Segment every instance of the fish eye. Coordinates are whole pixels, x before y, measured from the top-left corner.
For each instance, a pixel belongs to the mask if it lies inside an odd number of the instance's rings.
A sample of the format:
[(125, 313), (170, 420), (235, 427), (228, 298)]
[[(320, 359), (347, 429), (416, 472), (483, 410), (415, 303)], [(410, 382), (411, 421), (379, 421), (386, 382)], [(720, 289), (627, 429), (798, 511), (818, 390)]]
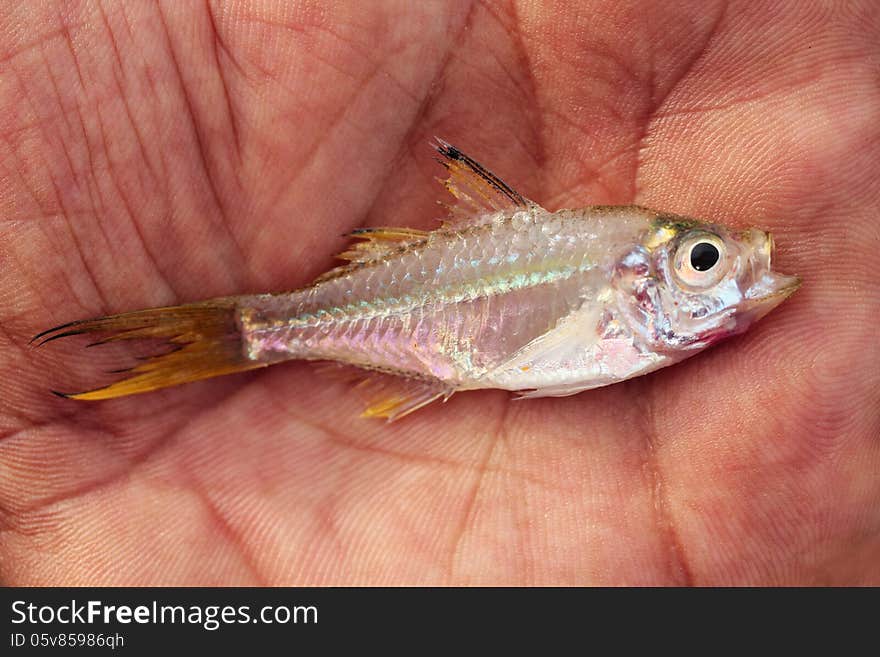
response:
[(723, 277), (727, 269), (725, 256), (726, 252), (723, 240), (715, 234), (706, 232), (701, 232), (687, 237), (680, 242), (674, 256), (673, 263), (674, 274), (678, 280), (684, 287), (694, 289), (706, 289), (718, 283)]
[(715, 245), (706, 241), (702, 241), (693, 245), (690, 252), (690, 263), (692, 268), (702, 272), (711, 269), (718, 261), (720, 257), (720, 253)]

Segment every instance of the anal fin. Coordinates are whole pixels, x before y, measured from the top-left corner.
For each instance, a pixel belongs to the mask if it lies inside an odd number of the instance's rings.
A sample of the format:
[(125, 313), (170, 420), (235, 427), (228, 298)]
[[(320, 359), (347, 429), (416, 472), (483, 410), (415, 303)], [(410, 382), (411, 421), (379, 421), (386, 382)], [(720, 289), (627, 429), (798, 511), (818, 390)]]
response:
[(348, 382), (357, 382), (354, 388), (367, 403), (360, 417), (385, 419), (389, 422), (397, 420), (439, 399), (446, 401), (456, 391), (449, 384), (433, 379), (408, 378), (387, 373), (361, 369), (353, 366), (330, 362), (323, 362), (317, 366), (320, 374)]

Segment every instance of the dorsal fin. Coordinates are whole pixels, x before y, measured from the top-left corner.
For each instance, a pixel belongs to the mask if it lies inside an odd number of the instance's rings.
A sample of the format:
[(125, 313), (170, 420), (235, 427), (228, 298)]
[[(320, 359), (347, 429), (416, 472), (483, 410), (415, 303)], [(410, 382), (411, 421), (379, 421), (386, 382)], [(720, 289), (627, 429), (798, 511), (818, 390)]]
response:
[(496, 212), (539, 207), (535, 203), (521, 195), (501, 179), (479, 163), (439, 137), (435, 137), (434, 147), (443, 158), (437, 161), (446, 168), (448, 175), (446, 179), (438, 179), (457, 201), (453, 206), (447, 206), (451, 214), (446, 223), (453, 224)]
[(426, 238), (428, 233), (424, 231), (409, 228), (389, 227), (378, 227), (374, 228), (362, 228), (352, 231), (348, 236), (362, 241), (351, 244), (347, 250), (337, 255), (337, 258), (347, 260), (351, 262), (363, 262), (372, 260), (409, 243), (420, 241)]
[(361, 264), (379, 259), (400, 248), (412, 243), (421, 241), (427, 238), (428, 233), (417, 229), (394, 227), (377, 227), (373, 228), (359, 228), (346, 235), (361, 241), (349, 245), (345, 251), (339, 253), (336, 257), (351, 263), (331, 269), (315, 279), (314, 284), (334, 278), (347, 271), (354, 265)]
[[(438, 179), (457, 201), (451, 205), (440, 202), (448, 209), (449, 213), (443, 224), (444, 229), (453, 228), (483, 223), (488, 215), (508, 211), (541, 209), (538, 205), (520, 194), (488, 169), (441, 138), (436, 137), (433, 146), (442, 157), (438, 162), (445, 167), (448, 173), (447, 179)], [(356, 229), (347, 235), (363, 241), (352, 244), (336, 257), (349, 263), (327, 271), (315, 279), (314, 284), (330, 280), (351, 271), (355, 266), (378, 260), (407, 245), (427, 239), (429, 233), (411, 228), (389, 227)]]

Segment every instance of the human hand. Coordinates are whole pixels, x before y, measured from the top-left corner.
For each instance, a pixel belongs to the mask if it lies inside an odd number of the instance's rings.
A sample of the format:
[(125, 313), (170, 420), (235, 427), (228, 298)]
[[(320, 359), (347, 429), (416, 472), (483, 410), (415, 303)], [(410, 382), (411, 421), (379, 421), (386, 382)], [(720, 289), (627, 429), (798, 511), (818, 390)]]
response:
[[(594, 3), (571, 4), (451, 3), (263, 3), (239, 4), (49, 2), (9, 4), (0, 10), (0, 357), (0, 578), (6, 584), (880, 584), (880, 358), (875, 260), (880, 242), (880, 18), (871, 3)], [(28, 337), (53, 324), (125, 310), (304, 285), (332, 265), (345, 232), (362, 224), (435, 227), (441, 190), (427, 143), (434, 134), (447, 138), (547, 208), (631, 202), (738, 226), (754, 225), (776, 234), (779, 270), (803, 277), (803, 288), (749, 332), (673, 368), (575, 397), (514, 402), (502, 391), (463, 393), (390, 425), (357, 417), (362, 400), (347, 385), (317, 378), (308, 364), (295, 363), (120, 400), (89, 403), (54, 398), (48, 388), (90, 387), (90, 362), (56, 345), (33, 350)]]

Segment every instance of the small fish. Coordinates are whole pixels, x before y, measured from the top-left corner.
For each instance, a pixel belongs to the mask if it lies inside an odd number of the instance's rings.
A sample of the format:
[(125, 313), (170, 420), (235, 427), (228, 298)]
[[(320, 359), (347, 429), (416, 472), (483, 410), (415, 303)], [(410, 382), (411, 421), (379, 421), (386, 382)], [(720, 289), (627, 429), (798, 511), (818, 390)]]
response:
[(383, 380), (363, 415), (393, 420), (458, 391), (495, 388), (518, 392), (521, 397), (564, 396), (629, 379), (681, 361), (726, 337), (741, 333), (799, 288), (800, 279), (771, 271), (773, 238), (759, 229), (736, 230), (638, 206), (596, 206), (550, 212), (520, 194), (474, 160), (439, 138), (434, 145), (448, 174), (443, 183), (456, 200), (444, 224), (430, 232), (406, 228), (360, 228), (350, 234), (358, 241), (338, 257), (348, 262), (322, 275), (311, 286), (287, 293), (234, 296), (173, 307), (147, 309), (62, 325), (37, 335), (38, 344), (77, 334), (103, 334), (97, 345), (119, 340), (163, 339), (175, 347), (132, 368), (127, 378), (94, 390), (61, 396), (82, 400), (104, 400), (296, 359), (334, 361)]

